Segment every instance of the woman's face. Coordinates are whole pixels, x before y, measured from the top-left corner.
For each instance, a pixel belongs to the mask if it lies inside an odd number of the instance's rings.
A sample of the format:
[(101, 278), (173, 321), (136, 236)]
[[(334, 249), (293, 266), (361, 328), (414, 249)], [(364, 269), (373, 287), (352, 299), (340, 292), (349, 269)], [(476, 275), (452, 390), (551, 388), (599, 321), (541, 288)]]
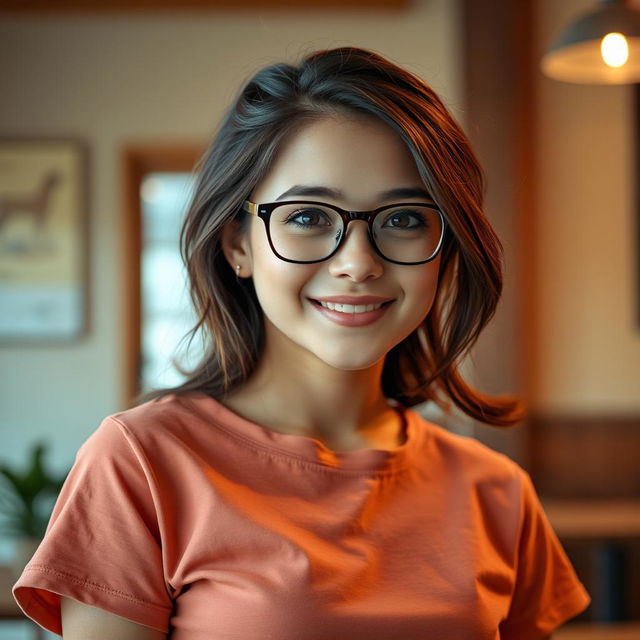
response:
[[(331, 366), (343, 370), (365, 369), (379, 363), (391, 349), (411, 333), (422, 321), (431, 308), (438, 282), (439, 257), (428, 263), (415, 265), (401, 265), (388, 262), (378, 255), (370, 244), (366, 221), (354, 221), (349, 224), (344, 242), (336, 254), (324, 262), (305, 264), (288, 263), (278, 258), (271, 250), (263, 221), (251, 215), (246, 231), (241, 235), (225, 234), (222, 246), (233, 269), (240, 264), (242, 277), (252, 277), (265, 320), (266, 352), (283, 364), (292, 359), (318, 359)], [(433, 202), (426, 192), (410, 153), (397, 134), (388, 126), (375, 118), (366, 116), (334, 115), (308, 124), (290, 137), (280, 150), (268, 173), (251, 194), (250, 200), (258, 204), (298, 199), (327, 202), (349, 210), (369, 210), (395, 202)], [(385, 302), (381, 308), (363, 313), (354, 313), (354, 309), (331, 310), (319, 305), (319, 300), (356, 305)], [(421, 190), (425, 195), (384, 198), (379, 194), (399, 188)]]

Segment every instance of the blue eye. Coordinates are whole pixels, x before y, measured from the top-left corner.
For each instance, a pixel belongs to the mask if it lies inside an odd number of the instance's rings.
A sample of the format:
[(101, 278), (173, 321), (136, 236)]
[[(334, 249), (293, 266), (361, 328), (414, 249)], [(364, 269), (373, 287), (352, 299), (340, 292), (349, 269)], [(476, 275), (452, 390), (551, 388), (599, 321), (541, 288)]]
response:
[(331, 225), (331, 222), (322, 210), (309, 208), (298, 210), (290, 214), (284, 222), (287, 224), (292, 224), (296, 226), (306, 228), (311, 227)]

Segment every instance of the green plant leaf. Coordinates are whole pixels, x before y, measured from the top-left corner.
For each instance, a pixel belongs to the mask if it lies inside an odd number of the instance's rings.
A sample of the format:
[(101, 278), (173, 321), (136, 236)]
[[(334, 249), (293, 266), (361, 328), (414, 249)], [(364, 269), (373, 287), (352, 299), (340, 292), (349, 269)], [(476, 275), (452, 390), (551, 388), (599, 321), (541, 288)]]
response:
[(0, 530), (10, 531), (14, 534), (40, 537), (44, 535), (49, 520), (51, 509), (56, 498), (65, 481), (68, 471), (61, 476), (53, 476), (48, 473), (43, 462), (47, 447), (46, 443), (40, 441), (32, 447), (28, 468), (24, 471), (19, 471), (11, 468), (6, 465), (0, 465), (0, 514), (4, 519), (4, 523), (0, 522)]

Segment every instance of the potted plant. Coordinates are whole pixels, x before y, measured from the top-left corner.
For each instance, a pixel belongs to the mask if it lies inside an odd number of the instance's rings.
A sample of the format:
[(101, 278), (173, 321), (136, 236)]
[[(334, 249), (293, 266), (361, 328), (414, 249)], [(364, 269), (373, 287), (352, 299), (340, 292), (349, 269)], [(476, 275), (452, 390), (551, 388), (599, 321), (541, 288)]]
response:
[(14, 572), (18, 575), (32, 556), (44, 535), (54, 503), (68, 473), (59, 476), (50, 474), (43, 465), (43, 459), (48, 446), (41, 441), (32, 447), (28, 466), (22, 471), (0, 463), (0, 534), (11, 537), (14, 542)]

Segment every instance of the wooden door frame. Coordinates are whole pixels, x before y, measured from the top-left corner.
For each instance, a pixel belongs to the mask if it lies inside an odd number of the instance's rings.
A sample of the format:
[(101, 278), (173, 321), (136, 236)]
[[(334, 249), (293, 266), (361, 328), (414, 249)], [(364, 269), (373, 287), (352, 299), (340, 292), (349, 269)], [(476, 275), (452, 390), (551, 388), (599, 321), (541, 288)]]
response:
[(123, 193), (123, 215), (122, 226), (123, 256), (121, 278), (121, 291), (123, 292), (122, 347), (121, 406), (130, 407), (139, 391), (141, 356), (141, 277), (140, 258), (142, 247), (142, 211), (140, 201), (140, 186), (145, 175), (152, 172), (191, 172), (204, 149), (204, 144), (191, 143), (179, 144), (130, 144), (123, 149), (121, 157)]

